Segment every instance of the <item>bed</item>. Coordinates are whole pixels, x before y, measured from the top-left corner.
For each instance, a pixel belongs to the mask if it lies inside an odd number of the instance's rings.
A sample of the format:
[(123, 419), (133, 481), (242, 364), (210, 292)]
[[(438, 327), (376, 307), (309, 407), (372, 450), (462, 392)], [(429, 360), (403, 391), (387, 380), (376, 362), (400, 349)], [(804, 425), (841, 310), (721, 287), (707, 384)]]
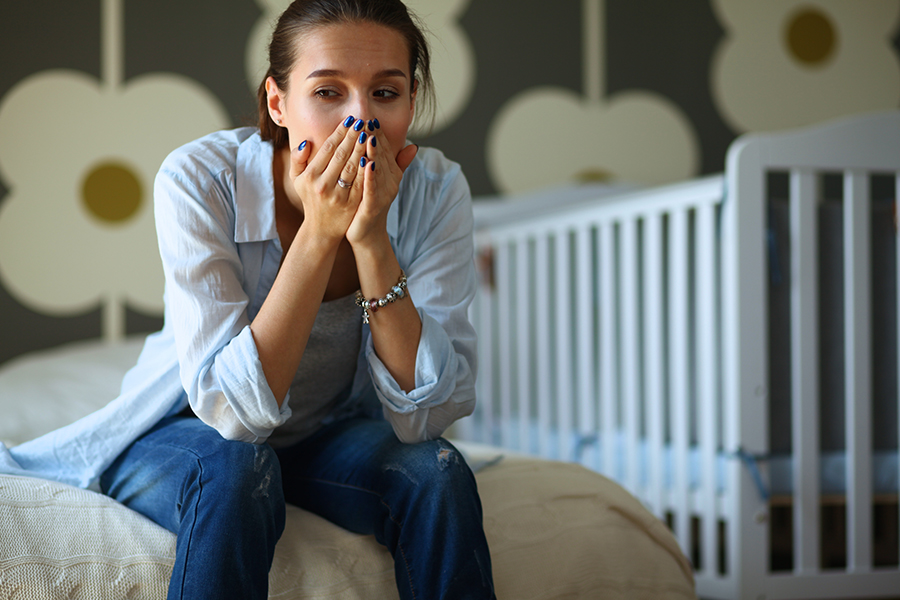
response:
[(460, 438), (506, 447), (531, 455), (578, 463), (618, 481), (671, 529), (694, 567), (699, 597), (724, 599), (895, 598), (900, 594), (898, 523), (898, 288), (897, 199), (900, 188), (900, 111), (859, 116), (802, 130), (742, 136), (729, 148), (724, 174), (652, 189), (556, 188), (522, 198), (475, 203), (481, 287), (470, 312), (479, 334), (479, 404), (473, 417), (461, 425)]
[[(544, 460), (473, 443), (459, 444), (476, 472), (485, 512), (485, 527), (491, 548), (498, 598), (528, 599), (577, 598), (695, 598), (691, 567), (667, 528), (622, 487), (580, 465)], [(174, 558), (174, 535), (101, 494), (43, 480), (0, 475), (0, 600), (164, 598)], [(9, 447), (75, 420), (116, 396), (124, 372), (136, 361), (143, 339), (139, 337), (113, 343), (90, 340), (23, 355), (0, 366), (0, 439)], [(289, 506), (285, 533), (279, 543), (270, 577), (270, 599), (397, 599), (392, 559), (373, 537), (352, 534), (308, 512)]]

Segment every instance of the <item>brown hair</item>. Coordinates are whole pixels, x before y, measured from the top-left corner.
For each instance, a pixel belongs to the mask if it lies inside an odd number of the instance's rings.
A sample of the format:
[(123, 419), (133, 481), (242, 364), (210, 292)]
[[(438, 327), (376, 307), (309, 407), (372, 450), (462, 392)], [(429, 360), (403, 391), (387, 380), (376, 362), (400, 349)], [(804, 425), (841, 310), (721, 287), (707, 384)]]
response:
[(410, 57), (410, 76), (417, 85), (417, 120), (424, 103), (424, 114), (433, 119), (434, 102), (429, 49), (421, 26), (400, 0), (295, 0), (279, 17), (269, 45), (269, 67), (258, 89), (258, 125), (262, 140), (271, 141), (277, 149), (288, 144), (288, 130), (273, 123), (268, 111), (266, 81), (270, 75), (281, 90), (288, 91), (289, 75), (297, 59), (298, 39), (316, 27), (342, 23), (369, 22), (387, 27), (400, 33), (407, 43)]

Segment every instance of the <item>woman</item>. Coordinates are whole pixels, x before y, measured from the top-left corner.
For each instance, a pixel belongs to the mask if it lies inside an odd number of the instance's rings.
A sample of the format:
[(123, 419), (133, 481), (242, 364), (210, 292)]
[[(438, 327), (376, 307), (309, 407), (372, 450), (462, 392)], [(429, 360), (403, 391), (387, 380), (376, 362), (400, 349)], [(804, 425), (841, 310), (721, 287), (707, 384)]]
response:
[(260, 88), (260, 127), (214, 133), (173, 152), (162, 165), (155, 186), (155, 212), (166, 281), (165, 327), (149, 339), (140, 359), (122, 385), (134, 414), (121, 401), (113, 412), (138, 432), (100, 477), (101, 490), (177, 534), (176, 557), (168, 598), (264, 598), (275, 545), (283, 530), (285, 501), (309, 509), (352, 531), (373, 535), (393, 553), (401, 598), (493, 598), (489, 556), (474, 477), (454, 448), (439, 437), (449, 424), (473, 410), (474, 333), (465, 316), (474, 289), (470, 195), (458, 167), (437, 152), (407, 144), (406, 136), (420, 98), (430, 90), (429, 58), (425, 40), (399, 0), (297, 0), (280, 17), (270, 47), (270, 69)]

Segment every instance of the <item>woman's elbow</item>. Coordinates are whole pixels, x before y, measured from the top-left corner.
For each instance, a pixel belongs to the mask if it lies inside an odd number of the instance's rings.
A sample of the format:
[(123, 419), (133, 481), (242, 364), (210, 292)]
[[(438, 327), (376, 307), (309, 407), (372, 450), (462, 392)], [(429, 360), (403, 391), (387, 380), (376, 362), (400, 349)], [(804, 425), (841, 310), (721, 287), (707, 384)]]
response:
[(224, 439), (231, 441), (240, 441), (255, 444), (262, 444), (268, 439), (268, 435), (272, 431), (267, 431), (265, 435), (260, 435), (261, 432), (253, 430), (244, 423), (230, 410), (225, 410), (213, 415), (197, 413), (203, 422), (215, 429)]
[(216, 429), (224, 439), (231, 441), (240, 441), (255, 444), (263, 444), (268, 438), (256, 435), (247, 428), (237, 424), (228, 424), (230, 425), (216, 427)]

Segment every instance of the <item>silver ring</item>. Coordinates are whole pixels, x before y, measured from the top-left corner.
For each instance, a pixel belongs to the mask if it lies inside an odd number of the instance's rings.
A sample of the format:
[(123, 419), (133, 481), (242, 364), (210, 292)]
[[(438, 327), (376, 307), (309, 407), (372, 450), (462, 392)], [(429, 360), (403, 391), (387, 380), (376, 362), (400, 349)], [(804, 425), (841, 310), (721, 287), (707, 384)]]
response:
[(342, 178), (338, 178), (337, 182), (339, 186), (345, 189), (349, 188), (352, 186), (352, 182), (348, 182), (343, 180)]

